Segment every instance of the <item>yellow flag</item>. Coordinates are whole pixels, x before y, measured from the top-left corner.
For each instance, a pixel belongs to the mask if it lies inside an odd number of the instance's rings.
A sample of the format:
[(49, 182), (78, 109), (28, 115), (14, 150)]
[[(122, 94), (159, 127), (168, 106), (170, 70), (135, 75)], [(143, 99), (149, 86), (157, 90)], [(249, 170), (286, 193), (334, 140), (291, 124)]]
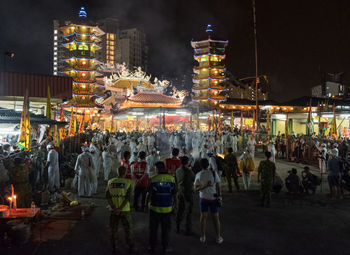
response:
[(54, 147), (59, 147), (59, 134), (58, 130), (57, 125), (54, 125), (54, 139), (53, 143)]
[(68, 136), (73, 136), (75, 135), (74, 124), (74, 108), (72, 108), (71, 111), (70, 123), (69, 125)]
[(18, 142), (18, 146), (22, 149), (25, 149), (26, 151), (30, 150), (31, 144), (31, 136), (30, 132), (31, 128), (29, 114), (29, 105), (28, 90), (26, 90), (26, 94), (24, 98), (22, 115), (21, 116), (20, 130), (20, 134)]

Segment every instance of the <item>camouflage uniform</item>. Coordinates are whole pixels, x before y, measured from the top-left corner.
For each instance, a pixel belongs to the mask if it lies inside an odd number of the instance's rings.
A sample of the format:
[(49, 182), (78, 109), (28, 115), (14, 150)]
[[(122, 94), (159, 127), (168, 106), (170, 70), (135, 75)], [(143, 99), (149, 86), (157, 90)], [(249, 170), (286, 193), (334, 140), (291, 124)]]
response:
[(272, 187), (273, 185), (276, 168), (275, 164), (269, 160), (263, 160), (265, 161), (261, 161), (259, 165), (258, 170), (259, 177), (261, 181), (261, 191), (262, 201), (261, 199), (262, 206), (270, 204)]
[(237, 172), (238, 170), (238, 165), (236, 156), (232, 153), (227, 154), (224, 159), (225, 163), (225, 173), (227, 180), (229, 188), (229, 192), (233, 193), (232, 192), (232, 183), (231, 178), (233, 178), (237, 191), (239, 191), (238, 178)]
[(177, 228), (177, 232), (181, 231), (180, 230), (180, 224), (186, 214), (186, 232), (189, 233), (191, 232), (192, 222), (192, 216), (193, 202), (194, 204), (193, 197), (194, 192), (193, 188), (194, 178), (194, 174), (191, 169), (184, 169), (184, 167), (180, 167), (176, 172), (176, 177), (178, 185), (178, 209), (176, 217)]

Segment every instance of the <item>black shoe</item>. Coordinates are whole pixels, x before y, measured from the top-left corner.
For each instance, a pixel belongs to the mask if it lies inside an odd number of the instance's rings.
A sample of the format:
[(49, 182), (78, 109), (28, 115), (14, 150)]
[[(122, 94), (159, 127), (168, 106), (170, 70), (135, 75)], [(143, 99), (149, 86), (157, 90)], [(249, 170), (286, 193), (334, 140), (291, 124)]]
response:
[(129, 254), (133, 254), (137, 252), (137, 250), (134, 246), (130, 246), (129, 249)]
[(196, 234), (194, 232), (190, 230), (186, 230), (185, 235), (188, 236), (193, 236)]
[(177, 225), (176, 229), (176, 233), (179, 234), (180, 232), (180, 225)]
[(155, 248), (151, 246), (148, 247), (148, 252), (153, 253), (155, 252)]
[(168, 246), (168, 247), (163, 248), (163, 252), (166, 253), (172, 253), (173, 252), (173, 248)]
[(117, 248), (115, 244), (112, 244), (112, 253), (115, 254), (116, 254), (116, 252)]

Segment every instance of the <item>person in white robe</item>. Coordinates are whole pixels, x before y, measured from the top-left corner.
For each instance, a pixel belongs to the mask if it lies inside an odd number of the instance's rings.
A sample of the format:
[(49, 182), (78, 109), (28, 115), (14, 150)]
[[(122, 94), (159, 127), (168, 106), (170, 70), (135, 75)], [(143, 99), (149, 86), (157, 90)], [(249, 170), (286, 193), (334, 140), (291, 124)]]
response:
[(151, 133), (148, 137), (147, 142), (148, 148), (148, 152), (151, 153), (154, 148), (155, 142), (155, 138)]
[(191, 151), (192, 147), (191, 149), (192, 141), (192, 136), (191, 132), (187, 130), (186, 134), (185, 135), (185, 144), (187, 151)]
[(88, 147), (82, 147), (82, 151), (83, 151), (78, 157), (75, 165), (75, 169), (78, 186), (78, 196), (91, 197), (91, 196), (93, 192), (93, 185), (94, 165), (93, 160)]
[(150, 178), (156, 175), (155, 163), (160, 160), (159, 155), (157, 155), (156, 150), (154, 147), (151, 151), (151, 154), (146, 157), (147, 167), (147, 172)]
[(272, 161), (273, 162), (275, 163), (276, 162), (275, 158), (277, 153), (277, 151), (274, 144), (272, 140), (270, 140), (268, 146), (268, 148), (267, 148), (270, 153), (271, 153)]
[(94, 162), (94, 166), (95, 172), (97, 178), (99, 177), (99, 173), (102, 172), (101, 152), (100, 151), (98, 146), (98, 142), (94, 141), (96, 142), (91, 143), (90, 146), (90, 152), (92, 156)]
[(147, 145), (143, 143), (143, 140), (141, 139), (139, 139), (139, 143), (137, 147), (137, 149), (139, 152), (144, 151), (147, 155)]
[(247, 146), (250, 154), (253, 160), (254, 160), (255, 154), (255, 149), (256, 143), (255, 136), (253, 135), (251, 135), (247, 143)]
[(233, 152), (234, 153), (236, 153), (238, 150), (237, 143), (238, 145), (238, 138), (236, 134), (233, 134), (232, 138), (231, 136), (231, 141)]
[(47, 147), (48, 153), (47, 158), (48, 174), (48, 187), (50, 192), (56, 192), (60, 187), (60, 181), (59, 162), (59, 157), (57, 152), (52, 144), (48, 144)]
[(105, 147), (103, 153), (102, 151), (102, 156), (104, 172), (104, 180), (107, 181), (108, 181), (110, 173), (112, 168), (113, 162), (112, 158), (112, 154), (109, 147)]
[(96, 168), (96, 164), (100, 165), (100, 160), (98, 159), (99, 160), (94, 159), (97, 157), (95, 156), (97, 153), (95, 147), (90, 147), (88, 152), (90, 155), (92, 159), (93, 163), (93, 170), (91, 174), (91, 189), (92, 194), (96, 194), (97, 193), (98, 181), (98, 176), (99, 170), (97, 166)]

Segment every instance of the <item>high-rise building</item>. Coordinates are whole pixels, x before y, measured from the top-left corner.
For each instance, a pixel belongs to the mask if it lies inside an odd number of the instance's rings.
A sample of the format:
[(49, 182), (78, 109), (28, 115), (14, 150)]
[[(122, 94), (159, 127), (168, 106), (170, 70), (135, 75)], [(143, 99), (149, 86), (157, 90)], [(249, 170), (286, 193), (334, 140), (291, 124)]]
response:
[(97, 57), (101, 62), (115, 65), (117, 62), (117, 55), (119, 42), (119, 22), (117, 19), (111, 18), (104, 18), (106, 19), (99, 20), (97, 23), (100, 29), (102, 29), (105, 33), (102, 37), (101, 47), (102, 47), (100, 51), (97, 53)]
[(120, 32), (118, 49), (117, 58), (117, 63), (125, 63), (129, 69), (134, 69), (132, 68), (141, 66), (144, 71), (147, 71), (147, 64), (148, 48), (146, 44), (146, 37), (145, 33), (136, 28), (131, 28), (133, 29), (129, 29), (121, 30)]
[(66, 64), (58, 72), (62, 74), (65, 74), (73, 78), (72, 99), (69, 107), (79, 112), (85, 111), (87, 114), (96, 112), (101, 108), (96, 104), (95, 99), (100, 96), (96, 94), (96, 87), (102, 86), (96, 82), (96, 76), (100, 74), (96, 70), (96, 66), (99, 62), (96, 58), (96, 51), (100, 49), (101, 36), (105, 33), (94, 24), (90, 24), (86, 18), (87, 14), (82, 6), (79, 15), (80, 19), (76, 22), (66, 23), (66, 25), (59, 27), (62, 35), (62, 47), (63, 49), (60, 61), (64, 62)]
[(194, 49), (194, 59), (200, 64), (194, 67), (193, 71), (195, 74), (193, 78), (193, 86), (192, 90), (195, 95), (193, 99), (194, 101), (198, 101), (209, 106), (215, 105), (221, 101), (225, 101), (226, 97), (220, 93), (227, 90), (223, 83), (227, 80), (225, 64), (222, 62), (225, 58), (225, 49), (229, 41), (215, 40), (211, 38), (213, 31), (210, 24), (205, 31), (209, 34), (208, 39), (200, 41), (192, 41), (191, 45)]

